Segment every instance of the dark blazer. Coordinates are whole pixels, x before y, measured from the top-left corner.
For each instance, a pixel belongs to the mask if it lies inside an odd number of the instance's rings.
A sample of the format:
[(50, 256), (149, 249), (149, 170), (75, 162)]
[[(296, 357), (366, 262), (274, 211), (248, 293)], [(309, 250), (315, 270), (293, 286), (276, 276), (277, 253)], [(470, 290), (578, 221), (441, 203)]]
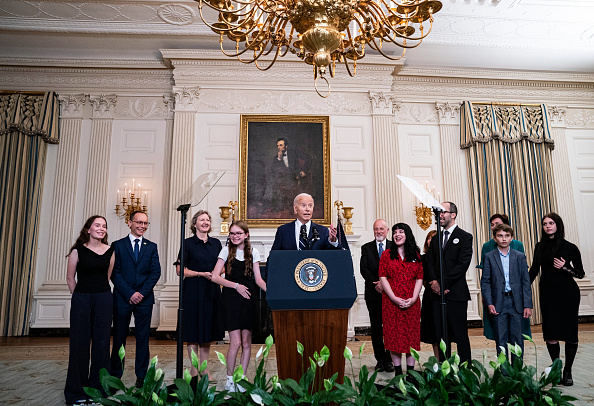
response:
[[(469, 289), (466, 280), (466, 273), (469, 267), (472, 257), (472, 235), (463, 230), (457, 226), (450, 236), (443, 251), (444, 286), (442, 288), (450, 291), (446, 296), (447, 300), (458, 301), (468, 301), (471, 299)], [(427, 254), (427, 268), (425, 278), (428, 282), (435, 280), (440, 283), (439, 264), (439, 242), (436, 235), (431, 241), (429, 250)], [(431, 291), (432, 299), (436, 300), (440, 297)]]
[[(365, 301), (382, 301), (382, 296), (375, 288), (374, 282), (379, 281), (379, 263), (380, 259), (375, 239), (361, 246), (361, 251), (360, 270), (361, 274), (365, 280)], [(386, 238), (384, 250), (391, 248), (391, 242)]]
[[(494, 305), (497, 312), (501, 312), (503, 308), (503, 302), (505, 287), (505, 279), (502, 264), (498, 248), (486, 254), (483, 265), (483, 272), (481, 280), (481, 288), (484, 299), (487, 306)], [(533, 308), (531, 285), (526, 258), (525, 254), (510, 248), (509, 253), (509, 271), (510, 285), (513, 295), (515, 308), (518, 313), (523, 313), (524, 308)]]
[[(297, 220), (278, 227), (271, 250), (297, 250), (297, 247), (295, 235), (295, 224)], [(340, 242), (339, 242), (338, 247), (334, 247), (329, 241), (329, 230), (325, 227), (312, 222), (310, 228), (308, 237), (312, 238), (313, 228), (316, 227), (319, 234), (319, 238), (312, 246), (311, 250), (341, 249)]]
[(145, 297), (138, 305), (154, 305), (154, 296), (153, 289), (160, 277), (161, 273), (161, 269), (159, 261), (158, 252), (156, 244), (144, 238), (140, 249), (138, 261), (134, 261), (134, 255), (131, 242), (128, 236), (114, 242), (115, 261), (112, 275), (112, 279), (114, 286), (114, 307), (122, 308), (133, 307), (129, 302), (132, 295), (137, 291)]

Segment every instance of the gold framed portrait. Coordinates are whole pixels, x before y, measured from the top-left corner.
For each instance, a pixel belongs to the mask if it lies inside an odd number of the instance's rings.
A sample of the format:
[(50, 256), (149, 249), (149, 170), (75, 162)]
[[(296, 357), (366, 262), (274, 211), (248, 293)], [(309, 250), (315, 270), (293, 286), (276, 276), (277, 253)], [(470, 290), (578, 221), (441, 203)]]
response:
[(329, 116), (273, 115), (241, 115), (239, 188), (239, 216), (247, 222), (249, 226), (259, 228), (273, 228), (295, 219), (293, 208), (293, 200), (299, 193), (308, 193), (313, 196), (315, 204), (312, 220), (318, 224), (330, 225), (331, 207)]

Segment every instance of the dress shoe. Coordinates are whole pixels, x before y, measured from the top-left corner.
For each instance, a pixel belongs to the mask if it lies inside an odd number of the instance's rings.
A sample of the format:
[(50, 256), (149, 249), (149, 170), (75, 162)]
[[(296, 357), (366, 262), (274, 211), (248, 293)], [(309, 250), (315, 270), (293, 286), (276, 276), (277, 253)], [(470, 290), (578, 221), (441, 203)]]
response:
[(382, 362), (378, 362), (375, 367), (375, 370), (378, 372), (385, 372), (385, 366)]
[(137, 378), (135, 383), (135, 387), (138, 388), (142, 388), (144, 384), (144, 378)]
[(403, 374), (402, 370), (402, 366), (400, 365), (396, 365), (398, 366), (394, 366), (395, 377), (396, 376), (398, 376)]
[(394, 366), (392, 362), (393, 361), (388, 361), (388, 362), (384, 364), (385, 373), (386, 372), (394, 372)]
[(561, 381), (561, 384), (565, 386), (572, 386), (573, 384), (573, 382), (571, 370), (565, 370), (564, 369), (563, 374)]

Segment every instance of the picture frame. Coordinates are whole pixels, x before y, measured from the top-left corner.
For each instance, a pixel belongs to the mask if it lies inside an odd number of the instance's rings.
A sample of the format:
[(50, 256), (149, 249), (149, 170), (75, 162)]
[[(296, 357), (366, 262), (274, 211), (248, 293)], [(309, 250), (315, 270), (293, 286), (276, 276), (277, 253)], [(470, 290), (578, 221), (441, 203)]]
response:
[(293, 209), (293, 199), (300, 193), (309, 193), (314, 199), (314, 210), (312, 221), (326, 226), (330, 224), (331, 209), (329, 116), (287, 115), (241, 115), (239, 187), (239, 217), (251, 227), (260, 228), (275, 228), (296, 218)]

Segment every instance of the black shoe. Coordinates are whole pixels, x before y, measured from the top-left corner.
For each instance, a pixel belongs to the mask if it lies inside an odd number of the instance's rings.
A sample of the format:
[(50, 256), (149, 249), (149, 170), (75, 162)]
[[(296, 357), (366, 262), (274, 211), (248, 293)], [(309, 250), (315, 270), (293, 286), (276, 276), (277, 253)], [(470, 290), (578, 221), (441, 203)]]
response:
[(390, 361), (384, 364), (384, 368), (386, 372), (394, 372), (394, 366), (392, 362), (393, 361)]
[(379, 362), (378, 362), (375, 367), (375, 370), (378, 372), (385, 372), (385, 365), (383, 363)]
[(135, 383), (135, 387), (138, 388), (142, 388), (144, 384), (144, 378), (137, 378), (136, 382)]
[(395, 377), (396, 376), (398, 376), (403, 374), (401, 365), (397, 366), (394, 366)]
[(572, 386), (573, 384), (573, 382), (571, 370), (564, 370), (563, 372), (563, 376), (561, 380), (561, 384), (565, 386)]

